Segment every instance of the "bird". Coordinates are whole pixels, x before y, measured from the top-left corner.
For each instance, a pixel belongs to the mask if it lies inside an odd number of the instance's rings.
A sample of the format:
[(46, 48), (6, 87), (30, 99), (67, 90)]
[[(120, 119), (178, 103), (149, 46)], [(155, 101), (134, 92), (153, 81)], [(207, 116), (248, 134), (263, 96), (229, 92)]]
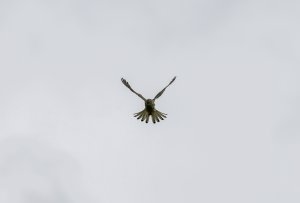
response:
[(144, 100), (145, 104), (145, 108), (141, 111), (137, 113), (134, 114), (134, 118), (135, 117), (139, 120), (140, 118), (142, 123), (144, 120), (147, 124), (149, 121), (150, 115), (153, 123), (160, 122), (160, 120), (164, 120), (167, 116), (167, 114), (161, 112), (155, 108), (155, 100), (159, 98), (164, 92), (169, 85), (170, 85), (175, 81), (176, 77), (176, 75), (169, 83), (166, 87), (165, 87), (152, 99), (146, 99), (140, 94), (133, 90), (129, 83), (123, 78), (121, 78), (122, 83), (131, 91), (143, 100)]

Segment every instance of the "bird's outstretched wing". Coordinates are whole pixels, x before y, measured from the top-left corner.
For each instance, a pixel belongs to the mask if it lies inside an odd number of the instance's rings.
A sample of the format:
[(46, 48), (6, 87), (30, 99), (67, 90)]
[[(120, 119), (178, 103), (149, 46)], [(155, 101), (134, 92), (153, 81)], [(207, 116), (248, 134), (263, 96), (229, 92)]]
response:
[(129, 84), (124, 78), (121, 78), (122, 83), (134, 93), (138, 96), (145, 101), (147, 100), (140, 94), (134, 91)]
[(153, 100), (154, 100), (158, 98), (163, 94), (167, 87), (173, 83), (175, 81), (176, 77), (176, 75), (167, 86), (163, 89), (155, 96)]

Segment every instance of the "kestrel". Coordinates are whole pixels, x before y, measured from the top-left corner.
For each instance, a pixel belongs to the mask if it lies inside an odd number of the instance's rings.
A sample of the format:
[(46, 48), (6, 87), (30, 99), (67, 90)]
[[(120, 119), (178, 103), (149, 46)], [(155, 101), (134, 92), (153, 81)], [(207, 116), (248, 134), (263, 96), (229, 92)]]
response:
[(174, 77), (168, 85), (157, 94), (154, 98), (155, 99), (146, 99), (140, 94), (134, 91), (129, 84), (125, 79), (121, 78), (122, 83), (134, 93), (142, 99), (144, 100), (145, 104), (145, 109), (139, 112), (134, 114), (134, 117), (137, 117), (137, 119), (141, 119), (142, 123), (144, 120), (147, 124), (149, 120), (150, 115), (153, 123), (160, 122), (160, 120), (164, 120), (165, 119), (167, 114), (161, 112), (156, 109), (155, 108), (155, 100), (161, 96), (169, 85), (170, 85), (175, 81), (176, 77)]

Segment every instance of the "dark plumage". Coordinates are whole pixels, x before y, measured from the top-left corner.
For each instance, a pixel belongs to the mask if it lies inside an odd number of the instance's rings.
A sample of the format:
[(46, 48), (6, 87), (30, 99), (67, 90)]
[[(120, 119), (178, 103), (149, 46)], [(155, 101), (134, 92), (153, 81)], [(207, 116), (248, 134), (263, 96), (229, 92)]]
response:
[(145, 104), (145, 109), (139, 112), (134, 114), (134, 117), (137, 117), (137, 119), (141, 119), (142, 123), (144, 120), (147, 124), (149, 122), (149, 118), (151, 115), (152, 121), (153, 123), (160, 122), (160, 120), (164, 120), (165, 119), (167, 114), (161, 112), (156, 109), (155, 108), (155, 100), (161, 96), (169, 85), (170, 85), (175, 81), (176, 77), (174, 77), (168, 85), (157, 94), (154, 98), (155, 99), (146, 99), (140, 94), (134, 91), (126, 80), (122, 78), (121, 80), (123, 84), (139, 97), (144, 100)]

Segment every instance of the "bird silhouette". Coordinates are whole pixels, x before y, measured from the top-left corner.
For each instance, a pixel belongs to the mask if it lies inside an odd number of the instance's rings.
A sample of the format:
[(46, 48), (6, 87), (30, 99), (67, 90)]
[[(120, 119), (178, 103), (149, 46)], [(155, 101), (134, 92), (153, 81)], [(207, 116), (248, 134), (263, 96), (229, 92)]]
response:
[(175, 81), (176, 77), (176, 75), (169, 83), (166, 87), (161, 90), (153, 99), (146, 99), (140, 94), (133, 90), (129, 83), (123, 78), (121, 78), (122, 83), (130, 90), (134, 93), (139, 97), (144, 100), (145, 104), (145, 108), (141, 111), (137, 113), (134, 114), (134, 117), (137, 117), (137, 119), (141, 119), (142, 123), (144, 120), (147, 124), (149, 121), (150, 115), (153, 123), (160, 122), (160, 120), (164, 120), (167, 116), (168, 115), (159, 111), (155, 108), (155, 100), (159, 98), (164, 92), (169, 85), (170, 85)]

